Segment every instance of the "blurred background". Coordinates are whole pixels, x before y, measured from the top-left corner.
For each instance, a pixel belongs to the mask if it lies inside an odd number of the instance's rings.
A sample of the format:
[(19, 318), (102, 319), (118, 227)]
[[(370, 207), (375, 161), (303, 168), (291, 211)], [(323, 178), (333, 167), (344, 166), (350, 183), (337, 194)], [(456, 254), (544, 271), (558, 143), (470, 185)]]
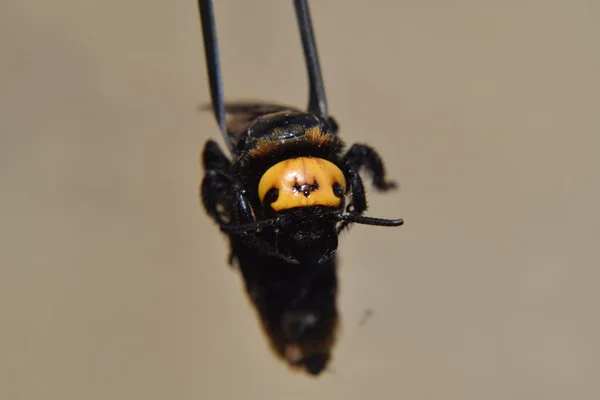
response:
[[(342, 331), (329, 372), (316, 379), (292, 372), (272, 355), (243, 290), (238, 272), (227, 267), (226, 240), (203, 212), (198, 197), (200, 151), (209, 137), (223, 143), (212, 115), (198, 110), (209, 98), (197, 5), (194, 1), (123, 0), (118, 2), (7, 0), (0, 10), (0, 390), (1, 399), (478, 399), (600, 399), (599, 245), (600, 235), (600, 97), (599, 2), (579, 0), (568, 1), (312, 1), (311, 8), (331, 110), (347, 143), (368, 142), (380, 151), (401, 189), (385, 196), (369, 191), (370, 216), (405, 219), (405, 226), (395, 229), (357, 226), (340, 241)], [(306, 77), (291, 0), (221, 0), (215, 6), (227, 99), (263, 99), (304, 106), (307, 98)], [(365, 310), (373, 315), (360, 326)]]

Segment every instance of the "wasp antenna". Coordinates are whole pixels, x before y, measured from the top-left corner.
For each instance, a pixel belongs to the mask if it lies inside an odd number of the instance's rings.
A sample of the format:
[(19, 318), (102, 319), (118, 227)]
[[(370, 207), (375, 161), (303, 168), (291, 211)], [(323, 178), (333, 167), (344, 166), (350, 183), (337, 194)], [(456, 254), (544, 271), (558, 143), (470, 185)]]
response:
[(256, 231), (263, 228), (273, 226), (280, 226), (285, 224), (285, 220), (281, 218), (273, 218), (271, 219), (257, 221), (249, 223), (236, 225), (222, 225), (221, 227), (222, 231), (226, 233), (233, 234), (240, 233), (238, 234), (249, 232)]
[(343, 221), (366, 225), (383, 226), (394, 227), (403, 225), (404, 223), (403, 219), (386, 219), (366, 217), (350, 214), (345, 214), (340, 217)]
[(325, 91), (313, 29), (309, 10), (307, 0), (294, 0), (295, 10), (303, 48), (309, 83), (309, 94), (308, 111), (326, 120), (328, 117), (328, 109)]
[(198, 0), (201, 21), (206, 61), (211, 95), (212, 107), (214, 114), (228, 148), (230, 152), (234, 149), (226, 128), (223, 94), (223, 88), (221, 78), (220, 62), (213, 6), (212, 0)]

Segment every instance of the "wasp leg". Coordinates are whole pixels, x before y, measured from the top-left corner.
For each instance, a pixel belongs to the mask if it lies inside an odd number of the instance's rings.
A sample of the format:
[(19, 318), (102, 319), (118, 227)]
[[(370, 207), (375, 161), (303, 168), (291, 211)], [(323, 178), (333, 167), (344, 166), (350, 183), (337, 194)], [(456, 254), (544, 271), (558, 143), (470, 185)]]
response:
[(231, 224), (239, 225), (254, 222), (254, 216), (252, 208), (245, 195), (245, 191), (239, 188), (236, 183), (231, 183), (230, 177), (214, 170), (207, 171), (201, 187), (202, 200), (207, 213), (223, 228)]
[(245, 190), (236, 182), (234, 178), (229, 172), (230, 162), (219, 147), (214, 141), (209, 140), (206, 145), (203, 152), (203, 162), (205, 170), (205, 176), (202, 183), (201, 190), (202, 199), (207, 213), (222, 227), (230, 223), (241, 224), (253, 222), (254, 218), (251, 206), (245, 195)]
[[(252, 222), (254, 219), (251, 206), (246, 198), (244, 190), (240, 188), (238, 184), (230, 173), (230, 161), (214, 141), (211, 140), (206, 143), (202, 156), (205, 175), (201, 185), (201, 196), (204, 207), (209, 216), (222, 228), (232, 223), (236, 224), (243, 223)], [(229, 255), (229, 264), (233, 266), (234, 260), (237, 256), (232, 248)]]
[(203, 165), (206, 171), (211, 170), (217, 170), (227, 172), (231, 163), (231, 162), (228, 158), (223, 152), (217, 143), (213, 140), (209, 140), (206, 144), (202, 154)]
[(231, 207), (232, 203), (231, 196), (232, 178), (228, 175), (230, 162), (215, 142), (211, 140), (206, 143), (202, 156), (203, 164), (205, 171), (205, 176), (202, 182), (200, 191), (203, 204), (206, 211), (219, 225), (222, 225), (231, 219)]
[(231, 190), (231, 184), (229, 180), (217, 170), (207, 170), (201, 185), (201, 196), (204, 207), (209, 216), (213, 218), (219, 225), (225, 225), (231, 218), (231, 208), (232, 200), (229, 194)]
[(249, 201), (246, 196), (246, 192), (239, 184), (235, 183), (233, 186), (233, 190), (235, 198), (235, 208), (237, 211), (237, 217), (235, 221), (239, 224), (244, 224), (256, 221), (255, 219), (252, 207)]
[(385, 168), (383, 165), (383, 161), (379, 155), (373, 148), (363, 144), (354, 144), (343, 157), (342, 162), (350, 169), (357, 171), (363, 167), (373, 179), (373, 185), (378, 189), (382, 191), (393, 189), (396, 187), (396, 183), (392, 181), (386, 181), (385, 176)]
[[(351, 195), (351, 200), (345, 209), (349, 213), (357, 215), (362, 215), (367, 209), (367, 202), (363, 183), (358, 171), (354, 169), (350, 169), (347, 173), (349, 176)], [(342, 221), (336, 230), (338, 234), (346, 228), (351, 223), (347, 221)]]
[(383, 161), (377, 152), (372, 148), (366, 145), (360, 144), (354, 144), (343, 157), (342, 161), (348, 169), (354, 170), (357, 172), (363, 167), (372, 177), (374, 186), (381, 191), (386, 191), (396, 187), (396, 183), (392, 181), (386, 181), (386, 173)]
[[(396, 183), (392, 181), (386, 181), (385, 177), (386, 173), (382, 159), (374, 149), (366, 145), (360, 144), (354, 144), (343, 157), (342, 162), (345, 170), (345, 174), (350, 180), (351, 200), (346, 209), (347, 212), (356, 215), (362, 215), (367, 209), (367, 204), (364, 186), (361, 178), (359, 174), (360, 169), (364, 168), (368, 174), (372, 177), (374, 186), (381, 191), (386, 191), (396, 187)], [(343, 220), (338, 227), (338, 233), (348, 226), (349, 222)]]

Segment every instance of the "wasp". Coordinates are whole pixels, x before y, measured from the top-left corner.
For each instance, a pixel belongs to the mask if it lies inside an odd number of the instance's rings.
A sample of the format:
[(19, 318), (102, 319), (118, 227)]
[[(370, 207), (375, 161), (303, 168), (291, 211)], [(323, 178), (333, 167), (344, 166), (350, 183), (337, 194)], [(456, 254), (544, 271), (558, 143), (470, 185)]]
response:
[(336, 254), (339, 234), (351, 224), (358, 224), (393, 227), (403, 225), (403, 219), (384, 219), (364, 216), (367, 203), (361, 172), (369, 174), (374, 187), (380, 191), (395, 189), (395, 183), (387, 179), (384, 164), (379, 154), (367, 144), (354, 144), (347, 149), (339, 134), (337, 121), (328, 114), (327, 102), (307, 0), (293, 0), (309, 82), (309, 98), (307, 110), (271, 103), (225, 103), (224, 99), (213, 5), (211, 0), (198, 0), (213, 112), (229, 151), (227, 156), (215, 141), (209, 139), (203, 150), (202, 161), (205, 172), (200, 188), (202, 203), (207, 213), (227, 236), (230, 243), (230, 265), (236, 260), (243, 277), (247, 294), (255, 308), (274, 352), (291, 366), (316, 376), (327, 368), (335, 342), (339, 318), (336, 303), (338, 285)]

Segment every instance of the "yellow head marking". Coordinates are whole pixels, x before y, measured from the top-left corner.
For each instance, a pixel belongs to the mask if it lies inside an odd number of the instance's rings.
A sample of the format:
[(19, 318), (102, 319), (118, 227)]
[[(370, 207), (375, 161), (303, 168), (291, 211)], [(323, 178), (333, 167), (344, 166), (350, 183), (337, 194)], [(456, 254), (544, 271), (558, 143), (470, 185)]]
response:
[(268, 201), (275, 212), (299, 207), (322, 206), (332, 206), (337, 207), (341, 204), (346, 188), (346, 182), (342, 171), (334, 164), (324, 159), (316, 158), (301, 157), (282, 161), (268, 169), (260, 180), (258, 190), (259, 198), (262, 203)]

